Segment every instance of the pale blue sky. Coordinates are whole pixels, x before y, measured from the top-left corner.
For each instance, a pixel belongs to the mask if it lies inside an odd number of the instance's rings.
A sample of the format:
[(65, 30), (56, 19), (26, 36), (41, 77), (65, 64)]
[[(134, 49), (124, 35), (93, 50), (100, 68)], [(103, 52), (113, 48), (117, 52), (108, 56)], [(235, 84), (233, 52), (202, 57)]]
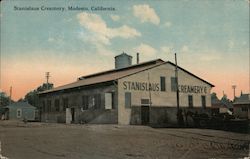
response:
[[(144, 61), (158, 58), (173, 61), (173, 53), (177, 51), (179, 64), (183, 67), (217, 86), (214, 90), (220, 94), (224, 89), (229, 96), (231, 93), (231, 85), (236, 84), (239, 91), (249, 92), (249, 16), (249, 2), (246, 0), (177, 0), (173, 0), (141, 1), (143, 0), (129, 1), (125, 0), (119, 1), (111, 0), (95, 1), (91, 0), (83, 1), (59, 1), (54, 0), (50, 1), (14, 1), (1, 1), (1, 89), (6, 90), (15, 80), (18, 74), (14, 74), (17, 70), (38, 76), (41, 80), (34, 84), (44, 81), (44, 72), (49, 71), (53, 74), (52, 79), (56, 86), (73, 80), (82, 75), (107, 69), (112, 69), (114, 66), (113, 57), (124, 51), (131, 55), (135, 56), (136, 52), (140, 52), (141, 60)], [(116, 11), (89, 11), (85, 12), (79, 11), (15, 11), (13, 6), (24, 7), (40, 7), (44, 5), (50, 7), (66, 7), (71, 6), (88, 7), (95, 6), (114, 7)], [(70, 71), (63, 74), (63, 69), (68, 70), (75, 69), (75, 74)], [(228, 79), (226, 83), (222, 78), (217, 78), (220, 74)], [(66, 76), (72, 76), (66, 81), (59, 81)], [(27, 64), (33, 66), (27, 71)], [(25, 90), (33, 89), (33, 85)], [(92, 26), (97, 26), (101, 29), (96, 29)], [(35, 78), (30, 80), (39, 80)]]

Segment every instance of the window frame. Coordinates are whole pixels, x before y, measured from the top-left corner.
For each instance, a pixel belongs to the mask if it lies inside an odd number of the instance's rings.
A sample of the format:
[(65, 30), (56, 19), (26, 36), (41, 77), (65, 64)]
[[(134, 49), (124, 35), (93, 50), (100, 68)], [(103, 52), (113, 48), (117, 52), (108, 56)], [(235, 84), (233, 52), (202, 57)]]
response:
[(21, 118), (22, 116), (22, 109), (17, 109), (17, 115), (16, 113), (17, 118)]
[(171, 82), (170, 80), (171, 84), (171, 90), (172, 92), (176, 92), (177, 90), (176, 86), (177, 88), (176, 84), (177, 85), (176, 77), (171, 77)]
[(193, 95), (188, 95), (188, 106), (189, 108), (193, 108), (194, 107), (193, 100)]
[(201, 105), (203, 109), (206, 109), (206, 96), (205, 95), (201, 95)]
[(55, 111), (58, 112), (60, 111), (60, 99), (55, 99), (54, 103), (55, 107)]
[(66, 111), (66, 108), (69, 108), (69, 101), (68, 97), (64, 97), (66, 98), (63, 98), (63, 111)]
[(160, 76), (160, 88), (162, 92), (165, 92), (166, 90), (166, 77), (164, 76)]
[[(124, 99), (125, 99), (125, 103), (123, 104), (125, 104), (125, 108), (131, 108), (132, 104), (132, 97), (131, 92), (125, 92)], [(128, 101), (127, 99), (128, 97)]]

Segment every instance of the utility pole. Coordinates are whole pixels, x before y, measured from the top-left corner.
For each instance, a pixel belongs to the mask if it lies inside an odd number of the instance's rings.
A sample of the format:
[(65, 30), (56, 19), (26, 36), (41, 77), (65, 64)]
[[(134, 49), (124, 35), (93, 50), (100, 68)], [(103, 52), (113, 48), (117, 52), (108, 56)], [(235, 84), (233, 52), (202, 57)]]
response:
[(10, 95), (9, 104), (11, 104), (12, 92), (12, 85), (10, 88)]
[(46, 84), (47, 89), (46, 87), (47, 91), (49, 88), (49, 82), (50, 72), (46, 72), (45, 77), (46, 75), (46, 79), (47, 85)]
[(177, 114), (179, 111), (179, 96), (178, 81), (178, 71), (177, 60), (177, 56), (175, 52), (175, 72), (176, 86), (176, 91), (177, 105)]
[(235, 93), (236, 85), (232, 85), (232, 88), (234, 92), (233, 91), (234, 95), (234, 99), (232, 100), (235, 100)]
[[(151, 91), (149, 87), (149, 101), (150, 99), (149, 103), (150, 109), (152, 105), (152, 103), (151, 99), (152, 101), (151, 95)], [(148, 81), (150, 85), (150, 81), (149, 72), (148, 74)]]

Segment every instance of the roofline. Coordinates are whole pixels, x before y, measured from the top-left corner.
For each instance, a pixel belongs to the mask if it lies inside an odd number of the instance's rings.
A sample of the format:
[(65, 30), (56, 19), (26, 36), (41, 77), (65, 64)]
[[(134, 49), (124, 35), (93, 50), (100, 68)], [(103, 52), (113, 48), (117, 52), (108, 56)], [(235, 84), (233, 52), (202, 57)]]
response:
[[(188, 71), (181, 67), (180, 67), (177, 65), (178, 68), (187, 73), (193, 76), (206, 83), (212, 87), (214, 87), (216, 86), (208, 82), (203, 79), (202, 79), (199, 77)], [(175, 64), (169, 61), (166, 61), (169, 63), (174, 66), (177, 66)]]
[(137, 64), (132, 65), (127, 67), (122, 68), (114, 69), (109, 70), (96, 73), (87, 75), (86, 76), (82, 76), (77, 79), (80, 80), (81, 80), (85, 78), (85, 79), (88, 78), (104, 74), (113, 72), (118, 71), (120, 71), (134, 67), (142, 66), (148, 64), (158, 61), (165, 62), (161, 59), (159, 58), (157, 59), (148, 61)]
[[(115, 78), (117, 79), (107, 81), (94, 83), (86, 85), (82, 85), (85, 86), (87, 86), (97, 84), (113, 81), (117, 81), (116, 80), (124, 78), (135, 74), (141, 72), (157, 67), (161, 65), (167, 64), (168, 63), (172, 65), (172, 66), (176, 66), (175, 64), (169, 61), (164, 62), (164, 61), (160, 59), (156, 59), (156, 60), (154, 60), (138, 64), (129, 66), (130, 67), (127, 67), (119, 69), (115, 69), (102, 72), (90, 75), (85, 77), (85, 78), (87, 77), (88, 78), (93, 77), (95, 76), (104, 74), (110, 72), (118, 71), (126, 69), (133, 67), (136, 67), (137, 65), (141, 65), (155, 61), (159, 61), (158, 60), (163, 61), (163, 63), (160, 63), (156, 65), (154, 65), (151, 67), (135, 72), (128, 75), (123, 76), (119, 78)], [(177, 65), (178, 69), (182, 70), (183, 71), (200, 80), (206, 83), (212, 87), (216, 87), (214, 85), (204, 80), (190, 72)], [(47, 93), (56, 92), (63, 90), (70, 89), (78, 87), (82, 87), (80, 86), (77, 86), (73, 87), (64, 89), (56, 90), (53, 91), (53, 89), (51, 90), (44, 91), (37, 94), (43, 94)], [(68, 84), (71, 84), (76, 83), (74, 82), (70, 83)], [(61, 85), (64, 86), (66, 85)]]
[[(56, 90), (51, 90), (53, 89), (47, 90), (46, 90), (42, 92), (37, 93), (38, 95), (45, 94), (49, 93), (62, 91), (72, 89), (79, 87), (83, 87), (90, 86), (97, 84), (108, 83), (117, 81), (117, 79), (113, 80), (110, 80), (102, 82), (98, 82), (96, 83), (84, 85), (78, 86), (73, 87), (64, 89)], [(63, 85), (61, 86), (66, 86), (64, 85)], [(71, 82), (70, 84), (72, 84)], [(60, 85), (59, 87), (61, 87)]]
[[(117, 79), (122, 79), (122, 78), (130, 76), (139, 72), (142, 72), (146, 70), (153, 69), (151, 68), (157, 67), (161, 65), (169, 63), (170, 64), (174, 66), (177, 66), (175, 64), (169, 61), (168, 61), (161, 63), (157, 65), (151, 66), (153, 67), (147, 68), (145, 69), (131, 74), (124, 76), (120, 78)], [(179, 69), (189, 74), (202, 81), (206, 83), (212, 87), (214, 87), (216, 86), (204, 80), (190, 72), (184, 69), (177, 65), (178, 69)]]

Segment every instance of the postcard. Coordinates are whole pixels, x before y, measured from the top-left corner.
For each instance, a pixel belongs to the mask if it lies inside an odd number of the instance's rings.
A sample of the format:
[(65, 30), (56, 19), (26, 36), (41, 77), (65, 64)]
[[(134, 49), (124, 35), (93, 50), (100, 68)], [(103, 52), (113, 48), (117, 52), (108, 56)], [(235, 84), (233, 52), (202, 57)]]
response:
[(250, 158), (250, 68), (249, 29), (249, 0), (221, 0), (215, 1), (203, 0), (165, 0), (139, 0), (135, 1), (97, 0), (74, 1), (66, 0), (37, 1), (33, 0), (2, 0), (0, 14), (1, 26), (0, 105), (0, 159), (33, 158), (163, 158)]

